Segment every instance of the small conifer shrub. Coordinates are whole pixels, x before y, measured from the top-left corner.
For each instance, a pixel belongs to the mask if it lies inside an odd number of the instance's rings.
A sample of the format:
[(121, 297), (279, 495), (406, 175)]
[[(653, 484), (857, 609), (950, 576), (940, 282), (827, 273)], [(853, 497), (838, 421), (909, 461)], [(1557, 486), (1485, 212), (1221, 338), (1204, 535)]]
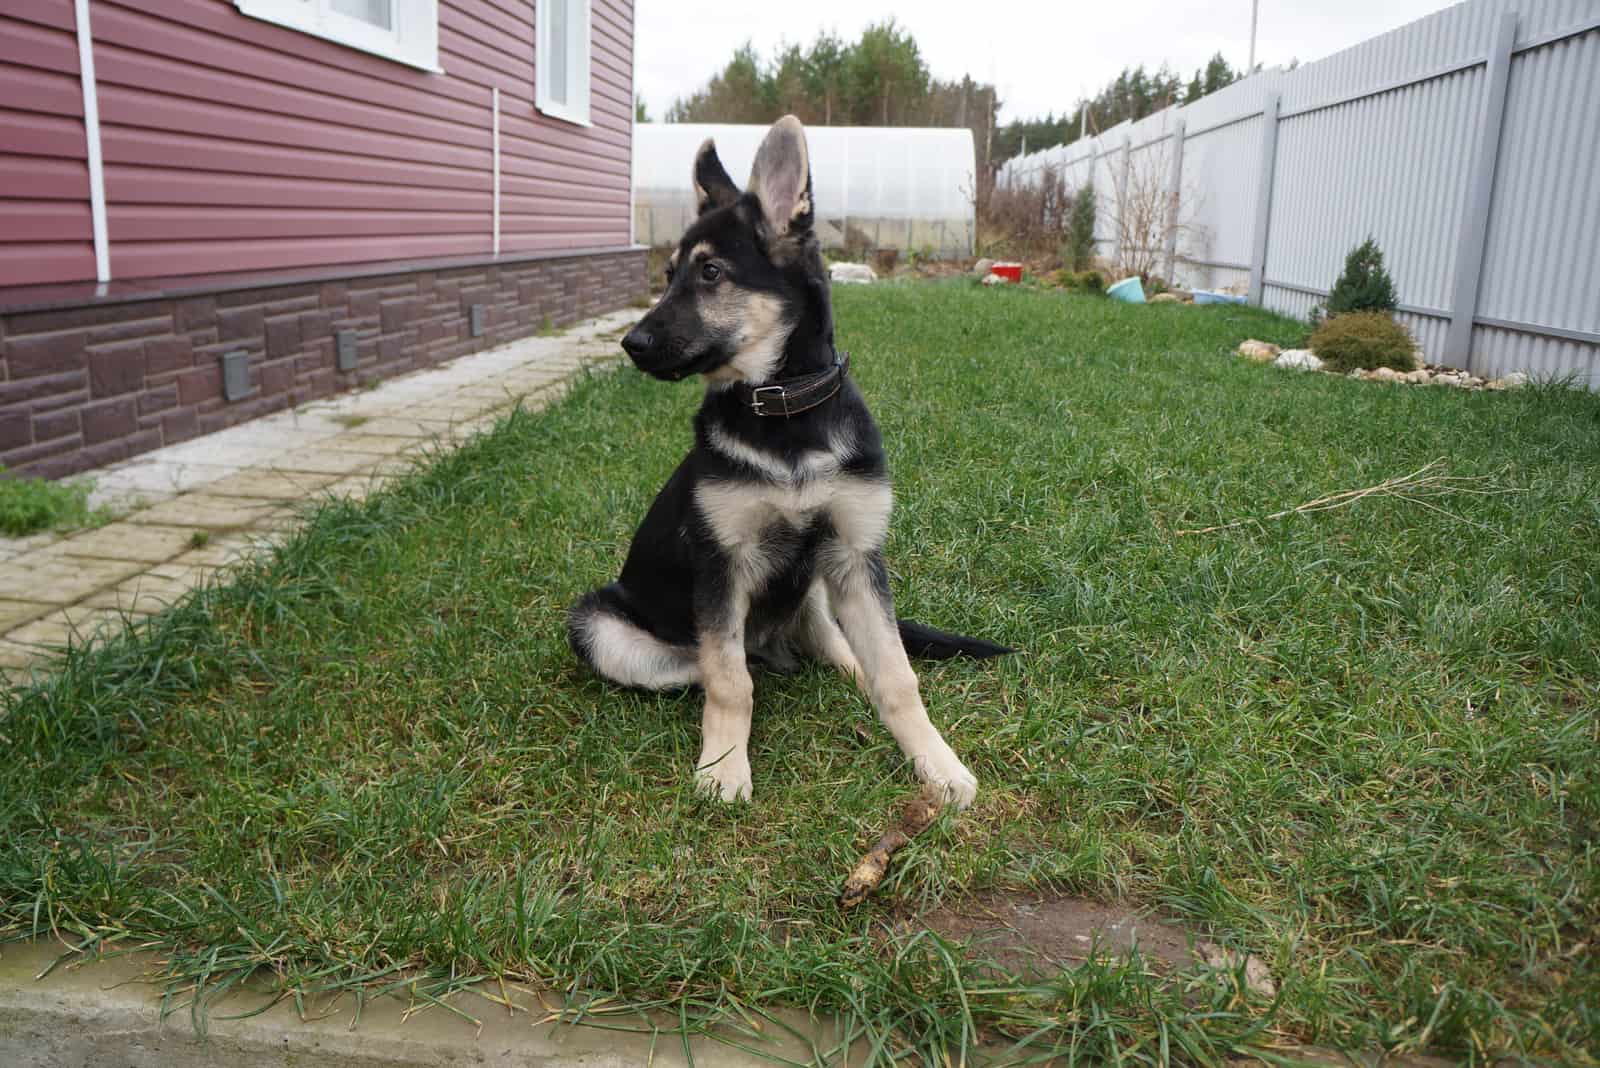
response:
[(1066, 249), (1062, 258), (1068, 260), (1072, 269), (1080, 272), (1089, 268), (1094, 254), (1094, 231), (1097, 211), (1096, 194), (1092, 184), (1085, 184), (1072, 198), (1068, 220)]
[(1352, 312), (1365, 311), (1394, 312), (1398, 306), (1392, 279), (1383, 266), (1383, 254), (1371, 237), (1350, 252), (1346, 259), (1343, 272), (1330, 293), (1326, 305), (1326, 313), (1329, 318)]
[(1415, 344), (1406, 329), (1384, 312), (1361, 311), (1343, 314), (1322, 323), (1309, 339), (1309, 347), (1325, 364), (1329, 370), (1345, 373), (1358, 369), (1368, 370), (1385, 366), (1405, 373), (1415, 369)]

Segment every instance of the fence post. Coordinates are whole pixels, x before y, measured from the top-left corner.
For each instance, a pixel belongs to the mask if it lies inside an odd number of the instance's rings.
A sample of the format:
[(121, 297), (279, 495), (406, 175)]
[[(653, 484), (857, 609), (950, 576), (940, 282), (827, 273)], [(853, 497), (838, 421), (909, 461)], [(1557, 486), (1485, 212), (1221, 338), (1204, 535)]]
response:
[(1456, 265), (1450, 321), (1440, 362), (1471, 371), (1471, 346), (1487, 236), (1487, 222), (1492, 203), (1496, 167), (1518, 19), (1516, 12), (1506, 12), (1502, 17), (1488, 58), (1484, 105), (1481, 116), (1477, 152), (1468, 169), (1466, 197), (1455, 257)]
[(1121, 271), (1125, 214), (1125, 206), (1131, 162), (1131, 136), (1127, 136), (1123, 142), (1116, 190), (1117, 202), (1115, 220), (1113, 259), (1117, 272)]
[(1248, 297), (1250, 304), (1261, 305), (1264, 291), (1264, 270), (1268, 246), (1268, 235), (1275, 170), (1275, 164), (1281, 96), (1280, 92), (1271, 92), (1264, 103), (1260, 173)]
[(1164, 277), (1169, 286), (1175, 286), (1175, 263), (1181, 201), (1180, 196), (1186, 127), (1184, 119), (1179, 118), (1176, 122), (1170, 138), (1173, 152), (1173, 158), (1169, 174), (1166, 225), (1166, 235)]

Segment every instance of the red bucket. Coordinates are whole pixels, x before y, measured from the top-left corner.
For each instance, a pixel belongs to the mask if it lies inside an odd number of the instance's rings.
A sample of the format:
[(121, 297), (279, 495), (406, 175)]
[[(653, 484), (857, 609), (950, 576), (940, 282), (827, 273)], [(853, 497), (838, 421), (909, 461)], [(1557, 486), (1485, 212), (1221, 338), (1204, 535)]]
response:
[(1013, 283), (1020, 283), (1022, 276), (1023, 264), (1014, 262), (1000, 262), (992, 265), (990, 273)]

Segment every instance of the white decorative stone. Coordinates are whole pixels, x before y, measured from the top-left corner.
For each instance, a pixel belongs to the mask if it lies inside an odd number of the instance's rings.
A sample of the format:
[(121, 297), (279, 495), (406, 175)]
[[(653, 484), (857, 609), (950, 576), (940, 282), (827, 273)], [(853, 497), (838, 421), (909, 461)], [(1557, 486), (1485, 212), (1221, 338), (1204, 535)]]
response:
[(837, 262), (831, 265), (830, 274), (831, 280), (836, 283), (852, 283), (867, 284), (876, 281), (876, 275), (871, 267), (863, 263)]
[(974, 265), (972, 272), (976, 277), (983, 278), (989, 276), (990, 272), (996, 261), (990, 258), (980, 258)]
[(1273, 366), (1286, 369), (1313, 371), (1321, 370), (1324, 365), (1322, 360), (1309, 350), (1284, 350), (1273, 362)]
[(1494, 390), (1507, 390), (1525, 387), (1529, 381), (1529, 377), (1525, 372), (1516, 371), (1495, 379), (1487, 383), (1487, 388)]

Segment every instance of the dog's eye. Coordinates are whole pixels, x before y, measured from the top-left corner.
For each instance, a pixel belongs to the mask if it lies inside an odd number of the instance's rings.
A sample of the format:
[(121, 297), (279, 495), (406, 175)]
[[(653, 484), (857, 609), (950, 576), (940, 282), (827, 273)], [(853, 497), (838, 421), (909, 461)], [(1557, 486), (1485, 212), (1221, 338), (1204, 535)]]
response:
[(665, 281), (670, 284), (674, 275), (674, 269), (669, 265), (665, 270)]
[(718, 280), (722, 272), (720, 267), (713, 263), (708, 262), (703, 265), (701, 271), (701, 277), (707, 282), (714, 282)]

